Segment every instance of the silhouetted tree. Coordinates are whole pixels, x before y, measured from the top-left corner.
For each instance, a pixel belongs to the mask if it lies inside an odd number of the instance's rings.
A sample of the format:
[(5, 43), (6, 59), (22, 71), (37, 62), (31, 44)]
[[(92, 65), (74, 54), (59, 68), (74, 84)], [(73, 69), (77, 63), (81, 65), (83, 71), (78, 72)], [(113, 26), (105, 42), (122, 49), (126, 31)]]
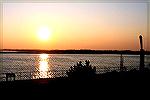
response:
[(67, 72), (66, 72), (68, 76), (68, 77), (72, 79), (72, 78), (75, 79), (84, 79), (82, 80), (92, 78), (95, 76), (96, 72), (96, 67), (92, 67), (90, 64), (90, 61), (88, 60), (86, 60), (84, 65), (81, 61), (77, 62), (77, 64), (73, 66), (71, 66)]

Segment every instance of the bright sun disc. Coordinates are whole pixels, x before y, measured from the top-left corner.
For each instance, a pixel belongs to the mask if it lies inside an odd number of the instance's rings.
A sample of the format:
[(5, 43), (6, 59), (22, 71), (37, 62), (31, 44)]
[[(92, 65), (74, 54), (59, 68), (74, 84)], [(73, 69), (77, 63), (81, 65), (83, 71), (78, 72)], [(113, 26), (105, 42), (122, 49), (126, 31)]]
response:
[(51, 33), (48, 27), (40, 27), (38, 31), (38, 37), (42, 40), (48, 40), (51, 34)]

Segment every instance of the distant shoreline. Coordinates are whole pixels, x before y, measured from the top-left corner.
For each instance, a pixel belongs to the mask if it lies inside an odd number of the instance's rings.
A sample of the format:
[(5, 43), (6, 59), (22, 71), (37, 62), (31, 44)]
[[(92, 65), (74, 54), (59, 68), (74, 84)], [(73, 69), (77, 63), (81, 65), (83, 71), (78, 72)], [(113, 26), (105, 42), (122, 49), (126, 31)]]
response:
[[(0, 54), (13, 54), (11, 53), (16, 54), (39, 54), (43, 53), (50, 54), (128, 54), (139, 55), (140, 53), (140, 51), (123, 50), (20, 50), (12, 49), (14, 50), (10, 49), (5, 49), (3, 50), (2, 51), (1, 49)], [(147, 55), (150, 55), (150, 51), (145, 51), (146, 56)]]

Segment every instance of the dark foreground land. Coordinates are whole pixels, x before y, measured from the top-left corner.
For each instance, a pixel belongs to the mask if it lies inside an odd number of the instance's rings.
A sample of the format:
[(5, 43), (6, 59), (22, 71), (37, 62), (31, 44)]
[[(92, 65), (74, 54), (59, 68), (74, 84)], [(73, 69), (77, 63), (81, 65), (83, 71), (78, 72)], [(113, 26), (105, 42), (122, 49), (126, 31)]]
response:
[(4, 82), (0, 82), (0, 91), (1, 97), (8, 98), (12, 97), (19, 98), (20, 95), (22, 99), (23, 98), (28, 98), (30, 99), (32, 97), (36, 98), (41, 97), (48, 97), (48, 99), (52, 98), (56, 99), (57, 98), (68, 99), (66, 98), (72, 99), (77, 98), (81, 96), (82, 97), (88, 98), (89, 97), (94, 99), (95, 97), (99, 99), (103, 97), (107, 98), (113, 95), (112, 99), (113, 98), (124, 98), (129, 96), (136, 97), (142, 97), (142, 99), (146, 97), (149, 97), (150, 85), (150, 70), (146, 69), (145, 69), (141, 71), (134, 70), (127, 72), (111, 72), (104, 74), (100, 74), (93, 76), (95, 77), (84, 79), (73, 79), (66, 77), (61, 77), (49, 79), (45, 79), (25, 80), (19, 80)]

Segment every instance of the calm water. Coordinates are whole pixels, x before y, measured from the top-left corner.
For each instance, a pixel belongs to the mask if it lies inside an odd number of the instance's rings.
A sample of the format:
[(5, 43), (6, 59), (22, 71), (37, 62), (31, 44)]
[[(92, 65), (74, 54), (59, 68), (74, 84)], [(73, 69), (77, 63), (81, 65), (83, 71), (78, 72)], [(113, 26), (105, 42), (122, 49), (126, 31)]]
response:
[[(67, 75), (65, 73), (68, 69), (79, 61), (91, 60), (90, 61), (92, 66), (95, 66), (97, 70), (97, 73), (100, 73), (105, 71), (106, 69), (108, 72), (108, 68), (119, 68), (120, 64), (120, 55), (114, 54), (4, 54), (0, 56), (0, 64), (1, 68), (0, 69), (0, 73), (5, 73), (12, 72), (16, 73), (16, 79), (26, 79), (45, 78), (51, 78), (56, 77), (63, 76)], [(124, 66), (127, 66), (128, 69), (133, 68), (138, 68), (139, 66), (139, 62), (140, 60), (139, 55), (123, 55), (124, 61)], [(149, 60), (150, 56), (149, 55), (145, 57), (145, 62), (146, 66), (150, 61)]]

